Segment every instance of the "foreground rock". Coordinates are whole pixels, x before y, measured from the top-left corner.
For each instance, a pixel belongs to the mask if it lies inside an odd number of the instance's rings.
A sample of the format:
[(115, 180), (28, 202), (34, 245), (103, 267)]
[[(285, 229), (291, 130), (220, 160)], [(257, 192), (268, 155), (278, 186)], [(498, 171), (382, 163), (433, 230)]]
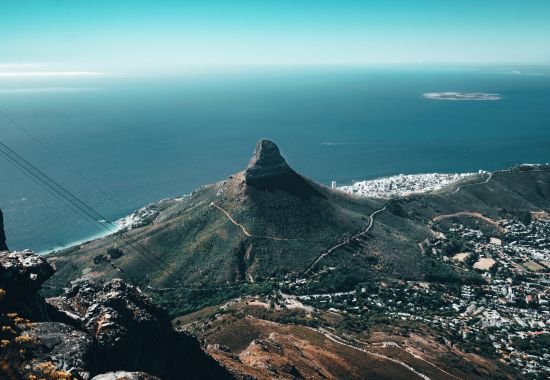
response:
[(46, 302), (37, 292), (42, 284), (54, 273), (54, 269), (41, 257), (30, 251), (12, 253), (5, 251), (0, 253), (0, 373), (0, 379), (20, 379), (25, 378), (48, 379), (90, 379), (95, 375), (99, 380), (134, 379), (138, 380), (171, 379), (230, 379), (231, 375), (202, 350), (198, 340), (189, 335), (172, 330), (168, 315), (137, 288), (117, 279), (103, 285), (84, 284), (71, 288), (65, 295)]
[(4, 251), (8, 250), (8, 248), (6, 244), (6, 239), (4, 231), (3, 219), (3, 215), (1, 209), (0, 212), (0, 251)]
[(92, 336), (96, 344), (95, 354), (97, 361), (97, 370), (101, 372), (119, 368), (131, 371), (144, 371), (166, 379), (197, 378), (214, 378), (221, 379), (229, 377), (219, 365), (201, 350), (199, 342), (193, 337), (173, 330), (168, 315), (137, 288), (117, 279), (103, 285), (89, 284), (74, 286), (63, 297), (47, 300), (70, 317)]
[(56, 370), (62, 370), (76, 377), (80, 377), (86, 379), (90, 377), (90, 371), (94, 366), (97, 361), (94, 349), (94, 344), (93, 340), (89, 335), (66, 324), (57, 322), (39, 322), (34, 324), (22, 335), (27, 337), (37, 344), (33, 350), (33, 356), (36, 361), (42, 363), (52, 363)]
[(39, 290), (44, 281), (53, 275), (54, 271), (53, 267), (43, 258), (34, 254), (31, 250), (20, 252), (5, 252), (0, 255), (0, 265), (2, 269), (0, 272), (0, 285), (6, 290), (17, 290), (18, 293), (24, 292), (25, 294), (34, 293)]
[(44, 281), (53, 276), (54, 270), (48, 262), (43, 258), (34, 254), (32, 251), (14, 252), (10, 253), (5, 251), (0, 254), (0, 287), (5, 293), (2, 301), (0, 304), (0, 312), (15, 312), (26, 318), (33, 320), (50, 321), (55, 313), (44, 301), (37, 293)]

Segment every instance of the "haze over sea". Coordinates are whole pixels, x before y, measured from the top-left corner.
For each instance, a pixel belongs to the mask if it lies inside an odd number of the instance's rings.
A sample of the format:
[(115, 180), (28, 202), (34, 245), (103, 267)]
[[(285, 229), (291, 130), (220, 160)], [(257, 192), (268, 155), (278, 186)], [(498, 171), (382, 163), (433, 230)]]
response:
[[(520, 163), (550, 161), (550, 70), (546, 67), (399, 67), (321, 66), (255, 67), (251, 66), (189, 74), (152, 76), (110, 75), (94, 77), (0, 78), (0, 108), (23, 126), (38, 140), (69, 164), (70, 168), (5, 118), (0, 119), (1, 140), (110, 220), (115, 220), (152, 201), (185, 194), (202, 185), (220, 180), (246, 167), (257, 139), (269, 138), (277, 143), (292, 166), (302, 174), (326, 184), (333, 180), (343, 183), (401, 173), (458, 172), (501, 169)], [(4, 212), (8, 244), (11, 249), (31, 248), (43, 252), (89, 238), (99, 231), (77, 215), (69, 205), (55, 198), (4, 160), (0, 159), (0, 207)], [(447, 91), (500, 94), (501, 99), (493, 101), (456, 101), (422, 98), (422, 94)]]

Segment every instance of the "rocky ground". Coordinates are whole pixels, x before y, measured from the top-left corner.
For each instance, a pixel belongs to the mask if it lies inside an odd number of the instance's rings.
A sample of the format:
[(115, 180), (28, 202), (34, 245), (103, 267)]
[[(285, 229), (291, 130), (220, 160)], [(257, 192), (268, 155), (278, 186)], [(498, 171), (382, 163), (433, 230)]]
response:
[(102, 284), (82, 283), (67, 290), (64, 295), (53, 299), (44, 299), (37, 293), (43, 283), (55, 272), (46, 260), (30, 251), (18, 252), (2, 251), (0, 255), (0, 359), (2, 363), (0, 370), (0, 379), (86, 379), (105, 380), (128, 379), (142, 380), (155, 379), (230, 379), (231, 375), (201, 349), (199, 341), (190, 335), (173, 331), (168, 315), (137, 288), (118, 279)]
[(0, 251), (7, 250), (8, 250), (7, 246), (6, 245), (6, 239), (4, 231), (3, 220), (3, 215), (1, 209), (0, 212)]

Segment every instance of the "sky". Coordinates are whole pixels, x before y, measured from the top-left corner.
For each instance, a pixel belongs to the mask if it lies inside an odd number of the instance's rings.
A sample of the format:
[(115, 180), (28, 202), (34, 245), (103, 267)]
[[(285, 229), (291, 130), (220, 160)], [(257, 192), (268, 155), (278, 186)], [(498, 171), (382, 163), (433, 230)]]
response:
[(194, 1), (140, 0), (0, 0), (0, 71), (21, 65), (68, 65), (72, 67), (124, 67), (135, 70), (165, 66), (247, 64), (392, 64), (425, 63), (550, 64), (550, 0), (542, 0), (276, 0), (200, 0)]

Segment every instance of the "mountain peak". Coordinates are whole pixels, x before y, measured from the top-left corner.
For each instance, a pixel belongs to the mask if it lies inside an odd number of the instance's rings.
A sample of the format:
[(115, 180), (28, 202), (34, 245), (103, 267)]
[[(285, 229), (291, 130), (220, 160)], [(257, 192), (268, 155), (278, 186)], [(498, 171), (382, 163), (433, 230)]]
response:
[(325, 197), (311, 183), (292, 169), (287, 163), (276, 144), (270, 140), (262, 139), (256, 145), (254, 154), (247, 167), (244, 173), (244, 178), (248, 189), (252, 188), (265, 191), (283, 191), (289, 194), (303, 199), (307, 199), (311, 197)]
[(262, 178), (280, 175), (291, 171), (285, 159), (281, 156), (280, 151), (276, 144), (270, 140), (262, 139), (257, 144), (252, 158), (249, 163), (245, 172), (245, 176), (247, 183)]

